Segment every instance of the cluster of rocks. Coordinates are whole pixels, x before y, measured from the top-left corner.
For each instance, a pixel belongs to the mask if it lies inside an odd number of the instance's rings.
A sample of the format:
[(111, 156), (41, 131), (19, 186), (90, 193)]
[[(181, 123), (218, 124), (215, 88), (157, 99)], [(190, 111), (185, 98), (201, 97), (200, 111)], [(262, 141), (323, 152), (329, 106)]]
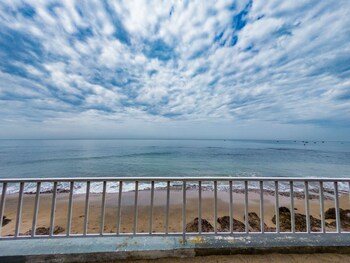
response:
[[(285, 207), (280, 207), (279, 210), (279, 214), (280, 228), (281, 232), (290, 232), (291, 230), (291, 213), (289, 209)], [(300, 214), (301, 213), (296, 213), (294, 214), (295, 222), (295, 231), (300, 232), (306, 232), (307, 230), (306, 215)], [(310, 216), (310, 225), (311, 231), (320, 231), (321, 229), (321, 220), (316, 218), (312, 216)], [(276, 224), (276, 215), (274, 215), (272, 219), (272, 223)], [(326, 221), (326, 226), (328, 226), (327, 223)]]
[[(289, 208), (280, 206), (279, 211), (280, 232), (291, 232), (291, 213)], [(261, 232), (261, 224), (260, 217), (254, 212), (250, 212), (248, 215), (248, 232)], [(295, 223), (295, 232), (306, 232), (307, 230), (306, 215), (298, 213), (294, 213)], [(344, 230), (350, 230), (350, 210), (339, 209), (340, 214), (341, 226)], [(217, 221), (219, 225), (218, 230), (220, 232), (230, 232), (230, 217), (228, 216), (218, 217)], [(311, 231), (320, 232), (322, 225), (321, 220), (310, 215), (310, 227)], [(232, 217), (232, 228), (233, 232), (245, 232), (246, 228), (244, 223)], [(199, 232), (199, 221), (197, 217), (186, 225), (186, 232)], [(202, 218), (201, 232), (213, 232), (214, 228), (208, 220)], [(325, 219), (329, 221), (331, 219), (336, 219), (335, 208), (330, 208), (325, 213)], [(328, 222), (326, 220), (325, 225), (328, 229), (332, 229), (336, 227), (336, 221)], [(276, 227), (268, 227), (264, 222), (264, 232), (276, 232)], [(276, 225), (276, 214), (272, 218), (272, 222)]]
[[(261, 230), (260, 219), (258, 215), (254, 212), (250, 212), (248, 215), (248, 231), (253, 232), (260, 232)], [(218, 230), (220, 232), (230, 232), (230, 217), (228, 216), (218, 217), (217, 221), (219, 225)], [(232, 232), (244, 232), (246, 231), (244, 223), (232, 217)], [(190, 222), (186, 225), (186, 232), (199, 232), (199, 220), (197, 216), (195, 219)], [(202, 218), (201, 232), (213, 232), (214, 228), (208, 220)], [(264, 222), (264, 232), (272, 232), (276, 230), (275, 228), (269, 228)]]
[[(50, 231), (50, 227), (38, 227), (37, 229), (36, 227), (35, 235), (49, 235)], [(56, 235), (65, 231), (65, 229), (63, 227), (59, 226), (55, 226), (53, 232), (54, 235)], [(33, 231), (29, 230), (28, 231), (23, 234), (26, 235), (31, 235)]]

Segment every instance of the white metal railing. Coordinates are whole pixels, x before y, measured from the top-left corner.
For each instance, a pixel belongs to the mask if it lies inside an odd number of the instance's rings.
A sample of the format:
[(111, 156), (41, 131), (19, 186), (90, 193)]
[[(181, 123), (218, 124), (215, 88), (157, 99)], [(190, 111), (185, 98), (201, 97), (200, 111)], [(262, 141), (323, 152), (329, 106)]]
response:
[[(279, 200), (280, 196), (279, 189), (280, 184), (289, 187), (288, 191), (290, 196), (291, 229), (290, 234), (297, 234), (295, 222), (294, 202), (295, 192), (294, 186), (296, 182), (302, 183), (304, 187), (305, 210), (306, 216), (306, 233), (312, 233), (310, 224), (309, 183), (318, 184), (318, 190), (320, 209), (321, 231), (316, 233), (327, 234), (324, 204), (324, 196), (325, 184), (332, 184), (336, 221), (336, 233), (341, 234), (350, 233), (342, 230), (339, 206), (339, 184), (346, 185), (348, 190), (342, 192), (346, 194), (350, 193), (350, 178), (294, 178), (258, 177), (254, 178), (246, 177), (159, 177), (155, 178), (147, 177), (95, 177), (91, 178), (56, 178), (0, 179), (0, 186), (2, 186), (0, 205), (0, 239), (14, 239), (18, 238), (92, 236), (114, 235), (119, 236), (181, 236), (185, 242), (186, 236), (201, 235), (232, 235), (238, 232), (233, 232), (233, 194), (234, 190), (233, 183), (242, 182), (242, 191), (244, 195), (244, 213), (245, 235), (251, 234), (248, 228), (249, 183), (253, 183), (257, 186), (256, 190), (259, 194), (260, 232), (255, 233), (266, 234), (264, 223), (264, 184), (274, 184), (276, 227), (276, 231), (267, 234), (280, 233), (280, 225)], [(50, 217), (49, 235), (36, 235), (40, 194), (40, 190), (43, 183), (53, 183)], [(18, 199), (14, 235), (5, 237), (1, 235), (4, 211), (6, 204), (7, 189), (10, 184), (19, 184)], [(65, 235), (55, 235), (54, 231), (58, 183), (69, 183), (68, 209)], [(86, 184), (84, 217), (83, 230), (81, 234), (71, 234), (74, 187), (77, 182)], [(104, 233), (106, 204), (107, 182), (113, 182), (118, 183), (118, 199), (116, 233)], [(169, 232), (169, 214), (171, 182), (181, 186), (182, 196), (182, 232)], [(99, 234), (88, 233), (90, 190), (90, 185), (97, 182), (102, 183), (101, 213), (99, 224)], [(137, 231), (139, 182), (150, 182), (149, 229), (148, 233), (141, 233)], [(214, 232), (202, 232), (202, 200), (203, 182), (212, 182), (214, 195)], [(133, 232), (127, 233), (120, 231), (122, 204), (123, 186), (127, 183), (134, 183)], [(155, 184), (160, 182), (165, 183), (166, 198), (165, 226), (164, 232), (153, 232), (153, 216)], [(189, 182), (195, 182), (198, 193), (198, 232), (186, 232), (186, 198), (187, 186)], [(22, 216), (23, 200), (25, 184), (36, 184), (32, 225), (30, 235), (20, 235), (20, 228)], [(229, 232), (219, 232), (217, 223), (218, 215), (218, 182), (224, 182), (228, 184), (229, 200)]]

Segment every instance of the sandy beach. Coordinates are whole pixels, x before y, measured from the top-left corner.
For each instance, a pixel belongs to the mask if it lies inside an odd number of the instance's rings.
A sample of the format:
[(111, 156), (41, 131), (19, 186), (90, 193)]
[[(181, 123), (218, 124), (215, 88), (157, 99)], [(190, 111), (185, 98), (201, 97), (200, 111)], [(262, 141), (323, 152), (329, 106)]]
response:
[[(182, 192), (178, 190), (171, 190), (170, 197), (169, 232), (182, 232)], [(154, 194), (153, 225), (153, 232), (165, 232), (166, 210), (166, 191), (162, 190), (156, 190)], [(149, 225), (150, 211), (149, 207), (150, 201), (150, 190), (139, 191), (138, 201), (137, 232), (143, 233), (149, 231)], [(121, 233), (128, 233), (133, 231), (134, 213), (134, 192), (125, 192), (122, 196), (122, 217), (120, 227)], [(118, 197), (118, 193), (107, 193), (106, 198), (105, 223), (104, 232), (109, 233), (115, 233), (117, 223)], [(88, 233), (99, 233), (100, 229), (101, 204), (102, 198), (102, 194), (90, 194), (90, 200), (88, 220)], [(74, 194), (73, 205), (72, 225), (71, 234), (83, 233), (85, 202), (85, 194)], [(2, 228), (2, 235), (13, 235), (15, 227), (16, 217), (18, 202), (18, 194), (11, 194), (6, 197), (6, 203), (4, 214), (11, 221)], [(54, 225), (62, 227), (60, 234), (66, 233), (69, 193), (57, 193), (57, 200), (55, 221)], [(31, 229), (33, 217), (35, 195), (29, 194), (25, 194), (23, 200), (23, 206), (20, 233), (24, 234)], [(40, 197), (37, 227), (48, 227), (50, 223), (50, 218), (52, 199), (52, 193), (42, 193)], [(214, 226), (214, 193), (211, 191), (202, 191), (202, 218), (207, 220)], [(187, 190), (186, 222), (189, 222), (198, 216), (198, 192), (194, 190)], [(266, 192), (264, 195), (264, 221), (268, 227), (276, 227), (271, 220), (275, 213), (275, 197), (270, 193)], [(238, 220), (244, 222), (244, 195), (240, 193), (233, 193), (233, 217)], [(225, 191), (218, 191), (218, 217), (229, 216), (229, 193)], [(256, 212), (259, 216), (259, 193), (253, 192), (249, 192), (249, 197), (248, 208), (249, 212)], [(318, 198), (310, 200), (310, 215), (316, 218), (320, 218), (320, 207)], [(305, 201), (301, 198), (295, 198), (295, 212), (305, 214)], [(350, 208), (348, 195), (342, 195), (339, 199), (341, 209), (346, 209)], [(285, 196), (279, 196), (279, 201), (280, 207), (284, 206), (289, 208), (290, 204), (290, 198)], [(328, 199), (324, 201), (325, 211), (334, 206), (334, 200)], [(326, 220), (330, 222), (335, 220)]]

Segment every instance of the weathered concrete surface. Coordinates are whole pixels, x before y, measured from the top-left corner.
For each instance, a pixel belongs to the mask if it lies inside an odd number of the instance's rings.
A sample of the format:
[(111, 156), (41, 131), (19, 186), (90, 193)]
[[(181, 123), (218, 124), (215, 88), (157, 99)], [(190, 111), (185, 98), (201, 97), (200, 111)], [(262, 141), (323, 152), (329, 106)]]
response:
[(0, 240), (0, 262), (99, 262), (116, 260), (121, 259), (151, 259), (167, 257), (189, 257), (209, 255), (255, 254), (276, 253), (322, 253), (327, 252), (346, 253), (350, 253), (350, 234), (297, 234), (293, 235), (287, 234), (250, 234), (252, 235), (217, 236), (219, 237), (210, 236), (188, 237), (187, 242), (183, 245), (181, 237), (85, 237), (63, 238), (40, 238), (34, 239)]

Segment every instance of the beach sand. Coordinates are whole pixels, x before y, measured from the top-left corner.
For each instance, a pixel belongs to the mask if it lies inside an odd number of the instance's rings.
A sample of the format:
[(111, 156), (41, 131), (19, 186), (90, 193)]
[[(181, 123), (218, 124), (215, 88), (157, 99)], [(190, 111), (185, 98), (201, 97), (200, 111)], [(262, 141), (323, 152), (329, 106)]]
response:
[[(169, 232), (182, 232), (182, 191), (176, 190), (170, 190), (170, 205)], [(153, 224), (153, 232), (165, 232), (166, 210), (166, 190), (155, 190), (154, 195)], [(141, 233), (145, 232), (149, 232), (150, 204), (151, 191), (147, 190), (139, 191), (138, 200), (137, 232)], [(134, 214), (134, 192), (125, 192), (122, 196), (122, 204), (121, 233), (128, 233), (133, 232)], [(109, 233), (116, 233), (118, 202), (118, 193), (107, 193), (106, 198), (105, 223), (104, 232)], [(100, 223), (102, 195), (91, 193), (88, 218), (88, 233), (99, 233), (100, 229)], [(72, 225), (71, 234), (83, 233), (85, 202), (85, 194), (74, 194), (73, 204)], [(11, 221), (2, 228), (2, 235), (13, 235), (15, 230), (15, 226), (18, 202), (18, 194), (9, 194), (6, 198), (6, 202), (4, 214)], [(31, 194), (25, 194), (23, 200), (22, 218), (21, 222), (20, 233), (24, 234), (31, 229), (33, 217), (35, 195)], [(64, 234), (67, 227), (68, 203), (69, 193), (58, 193), (57, 198), (56, 213), (54, 225), (60, 226), (65, 230), (59, 234)], [(48, 227), (50, 224), (50, 219), (52, 199), (52, 193), (42, 193), (40, 197), (37, 227)], [(214, 226), (214, 192), (208, 190), (202, 192), (202, 218), (207, 220)], [(186, 204), (186, 222), (189, 222), (198, 216), (198, 191), (194, 190), (187, 190)], [(275, 213), (275, 196), (268, 192), (264, 193), (264, 221), (270, 227), (275, 227), (271, 219)], [(244, 222), (244, 195), (240, 193), (233, 193), (233, 217)], [(229, 215), (229, 193), (225, 191), (218, 191), (218, 217)], [(259, 201), (260, 194), (253, 191), (249, 193), (248, 212), (255, 212), (259, 215), (260, 208)], [(316, 218), (320, 218), (320, 207), (318, 198), (310, 201), (310, 214)], [(305, 201), (301, 198), (294, 198), (296, 213), (305, 214)], [(350, 209), (349, 195), (346, 194), (339, 197), (340, 207), (344, 209)], [(289, 208), (290, 204), (290, 197), (279, 195), (279, 206), (285, 206)], [(325, 211), (329, 208), (334, 207), (334, 200), (328, 199), (324, 201)]]

